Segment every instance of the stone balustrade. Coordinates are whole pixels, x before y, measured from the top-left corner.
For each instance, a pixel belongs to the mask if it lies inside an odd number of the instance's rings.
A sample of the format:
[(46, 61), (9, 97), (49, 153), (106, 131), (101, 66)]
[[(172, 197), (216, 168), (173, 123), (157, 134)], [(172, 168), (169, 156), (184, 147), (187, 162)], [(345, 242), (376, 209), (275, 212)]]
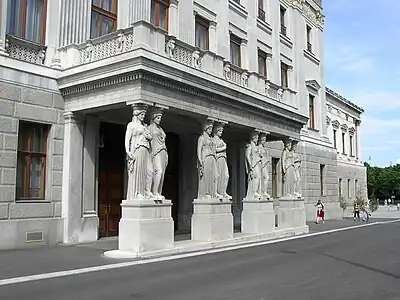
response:
[(13, 58), (24, 61), (36, 64), (43, 65), (46, 55), (46, 47), (40, 44), (32, 42), (10, 35), (6, 35), (6, 51), (11, 58)]
[(183, 42), (176, 39), (170, 36), (166, 36), (165, 52), (168, 57), (178, 62), (190, 67), (201, 70), (203, 69), (203, 54), (201, 50)]
[(97, 61), (111, 57), (133, 50), (134, 40), (133, 32), (132, 28), (126, 28), (128, 29), (121, 30), (93, 39), (91, 39), (84, 43), (78, 45), (72, 44), (59, 49), (63, 69), (96, 61)]

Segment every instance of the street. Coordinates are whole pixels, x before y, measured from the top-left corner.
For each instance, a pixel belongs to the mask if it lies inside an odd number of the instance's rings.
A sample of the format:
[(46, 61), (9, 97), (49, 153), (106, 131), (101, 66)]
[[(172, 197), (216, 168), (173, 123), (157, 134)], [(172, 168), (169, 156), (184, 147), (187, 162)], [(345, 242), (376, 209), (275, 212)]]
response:
[(347, 300), (356, 299), (381, 300), (400, 299), (400, 237), (398, 233), (400, 229), (400, 223), (391, 223), (371, 226), (262, 246), (169, 261), (160, 262), (50, 279), (0, 286), (0, 299), (61, 300), (81, 299), (90, 300), (114, 299), (185, 300), (210, 300), (215, 299), (224, 300), (259, 300), (286, 299), (307, 300), (312, 299)]

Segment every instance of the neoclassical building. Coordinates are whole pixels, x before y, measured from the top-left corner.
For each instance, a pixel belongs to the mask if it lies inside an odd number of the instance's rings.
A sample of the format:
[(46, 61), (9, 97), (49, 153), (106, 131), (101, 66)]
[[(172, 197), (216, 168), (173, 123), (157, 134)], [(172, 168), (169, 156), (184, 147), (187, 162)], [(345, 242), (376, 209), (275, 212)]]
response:
[(326, 87), (327, 113), (327, 129), (329, 137), (333, 146), (337, 151), (337, 161), (338, 193), (340, 198), (348, 204), (350, 210), (356, 198), (367, 199), (367, 178), (366, 169), (361, 158), (360, 147), (361, 149), (361, 132), (360, 132), (363, 109), (337, 93)]
[[(232, 196), (232, 213), (235, 228), (240, 229), (243, 200), (248, 190), (245, 160), (246, 145), (255, 131), (266, 135), (270, 158), (270, 173), (267, 190), (274, 202), (274, 209), (278, 213), (282, 194), (282, 158), (283, 141), (298, 141), (297, 153), (301, 156), (301, 185), (307, 220), (314, 220), (315, 214), (314, 205), (319, 198), (325, 203), (328, 219), (340, 218), (337, 150), (331, 142), (332, 125), (326, 126), (328, 113), (333, 124), (334, 120), (327, 108), (327, 99), (333, 92), (325, 93), (324, 72), (324, 18), (321, 0), (107, 0), (41, 0), (16, 2), (11, 0), (0, 0), (0, 205), (0, 249), (14, 248), (49, 244), (94, 241), (102, 237), (118, 235), (118, 226), (121, 215), (121, 201), (126, 198), (127, 170), (124, 138), (127, 124), (132, 118), (132, 105), (140, 104), (163, 109), (162, 127), (165, 132), (169, 159), (164, 181), (163, 195), (172, 201), (172, 216), (176, 233), (190, 231), (194, 200), (197, 194), (198, 180), (196, 153), (197, 142), (205, 122), (211, 120), (224, 124), (223, 140), (227, 143), (227, 158), (229, 174), (228, 194)], [(340, 175), (343, 181), (355, 179), (349, 173)], [(353, 126), (347, 125), (346, 142)], [(344, 124), (338, 119), (340, 131)], [(341, 100), (331, 100), (341, 106)]]

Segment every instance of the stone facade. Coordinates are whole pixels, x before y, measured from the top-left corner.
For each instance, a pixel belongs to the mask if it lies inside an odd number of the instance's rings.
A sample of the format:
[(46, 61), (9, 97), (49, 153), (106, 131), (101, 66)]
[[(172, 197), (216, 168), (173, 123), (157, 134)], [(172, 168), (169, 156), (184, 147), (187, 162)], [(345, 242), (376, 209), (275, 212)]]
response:
[[(168, 32), (152, 24), (150, 0), (118, 0), (116, 31), (104, 36), (90, 39), (91, 0), (77, 0), (68, 4), (62, 0), (47, 1), (47, 23), (56, 26), (46, 26), (45, 40), (39, 46), (12, 35), (6, 27), (6, 8), (12, 0), (1, 0), (2, 14), (0, 25), (0, 83), (0, 166), (1, 170), (0, 201), (0, 233), (13, 230), (12, 239), (0, 242), (0, 249), (20, 247), (38, 244), (73, 243), (97, 240), (104, 215), (110, 213), (111, 208), (100, 208), (100, 157), (104, 142), (100, 129), (103, 122), (126, 125), (132, 117), (130, 104), (140, 102), (166, 108), (163, 126), (167, 134), (179, 138), (179, 145), (173, 150), (179, 159), (176, 176), (180, 179), (177, 191), (179, 198), (175, 222), (178, 231), (189, 231), (197, 187), (196, 141), (201, 131), (201, 124), (207, 118), (227, 123), (223, 138), (228, 144), (228, 165), (231, 176), (227, 192), (233, 196), (232, 209), (235, 227), (240, 228), (243, 199), (246, 193), (246, 181), (244, 157), (246, 143), (254, 130), (267, 133), (272, 163), (268, 193), (274, 197), (275, 210), (279, 212), (279, 199), (282, 195), (281, 172), (282, 141), (288, 138), (300, 142), (298, 148), (302, 161), (302, 184), (307, 220), (313, 220), (315, 212), (314, 203), (320, 198), (327, 206), (327, 218), (341, 218), (338, 199), (338, 156), (329, 139), (329, 129), (326, 125), (327, 108), (323, 69), (323, 34), (324, 18), (320, 1), (274, 0), (263, 0), (263, 9), (258, 8), (256, 1), (171, 0), (168, 10)], [(40, 202), (27, 199), (22, 203), (16, 196), (16, 167), (18, 125), (22, 120), (51, 125), (47, 148), (45, 197)], [(196, 20), (199, 16), (207, 25), (208, 50), (196, 47)], [(232, 41), (236, 41), (240, 63), (232, 61), (230, 45)], [(25, 237), (39, 235), (40, 231), (43, 241), (29, 244)], [(260, 65), (263, 58), (266, 72), (262, 72)], [(284, 18), (280, 19), (280, 10), (284, 11)]]
[(337, 154), (337, 162), (338, 168), (337, 172), (338, 184), (338, 188), (337, 192), (343, 201), (347, 202), (350, 211), (354, 200), (360, 199), (367, 200), (367, 179), (366, 168), (363, 164), (360, 151), (361, 143), (361, 118), (363, 109), (342, 96), (327, 88), (327, 126), (328, 132), (332, 145), (336, 148)]

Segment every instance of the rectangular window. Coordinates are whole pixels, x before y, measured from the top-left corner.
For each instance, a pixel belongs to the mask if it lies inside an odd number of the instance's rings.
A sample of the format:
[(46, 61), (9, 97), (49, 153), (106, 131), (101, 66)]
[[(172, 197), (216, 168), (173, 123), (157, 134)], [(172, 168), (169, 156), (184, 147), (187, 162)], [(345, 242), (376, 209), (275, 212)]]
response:
[(151, 14), (150, 23), (156, 27), (160, 28), (166, 31), (168, 31), (168, 16), (169, 4), (169, 0), (151, 0)]
[(350, 156), (353, 156), (353, 136), (351, 135), (349, 135), (349, 140), (350, 152)]
[(241, 48), (240, 50), (241, 44), (241, 39), (236, 36), (232, 35), (230, 37), (230, 49), (231, 63), (239, 67), (241, 66)]
[(117, 27), (117, 0), (92, 0), (91, 17), (91, 26), (90, 37), (95, 38), (111, 33), (115, 31)]
[(286, 9), (284, 7), (280, 6), (280, 24), (281, 28), (280, 33), (285, 36), (287, 35), (287, 29), (285, 23), (286, 25), (285, 21)]
[(19, 125), (17, 169), (17, 173), (16, 196), (18, 200), (29, 199), (45, 199), (45, 184), (46, 162), (47, 136), (48, 137), (49, 125), (25, 122), (21, 121)]
[(7, 34), (15, 36), (23, 39), (41, 44), (45, 43), (46, 24), (47, 4), (47, 0), (12, 0), (8, 1), (7, 12), (7, 21), (6, 30)]
[(342, 195), (342, 178), (339, 178), (339, 197), (343, 196)]
[(325, 165), (320, 165), (320, 188), (321, 196), (325, 195), (324, 194), (324, 173)]
[(348, 188), (347, 186), (348, 190), (348, 199), (351, 199), (351, 195), (350, 184), (350, 179), (348, 179)]
[(289, 66), (282, 62), (281, 63), (281, 86), (285, 88), (287, 88), (289, 85), (288, 74)]
[(306, 26), (307, 42), (307, 50), (310, 52), (312, 52), (311, 34), (312, 28), (311, 26), (307, 25)]
[(266, 53), (260, 50), (258, 50), (258, 71), (259, 75), (266, 77), (267, 77), (267, 66), (266, 61), (267, 57)]
[(337, 149), (337, 130), (333, 129), (333, 136), (334, 148)]
[(203, 18), (196, 16), (195, 21), (195, 46), (201, 49), (202, 50), (208, 50), (209, 48), (209, 22)]
[(309, 126), (311, 129), (315, 129), (315, 102), (314, 104), (315, 97), (313, 95), (309, 95)]
[(272, 164), (272, 196), (273, 198), (277, 198), (278, 196), (278, 172), (279, 158), (272, 157), (271, 166)]
[(345, 154), (346, 154), (345, 149), (345, 134), (343, 131), (342, 136), (342, 153)]
[(263, 21), (267, 20), (266, 19), (264, 8), (264, 0), (258, 0), (258, 18), (262, 20)]

